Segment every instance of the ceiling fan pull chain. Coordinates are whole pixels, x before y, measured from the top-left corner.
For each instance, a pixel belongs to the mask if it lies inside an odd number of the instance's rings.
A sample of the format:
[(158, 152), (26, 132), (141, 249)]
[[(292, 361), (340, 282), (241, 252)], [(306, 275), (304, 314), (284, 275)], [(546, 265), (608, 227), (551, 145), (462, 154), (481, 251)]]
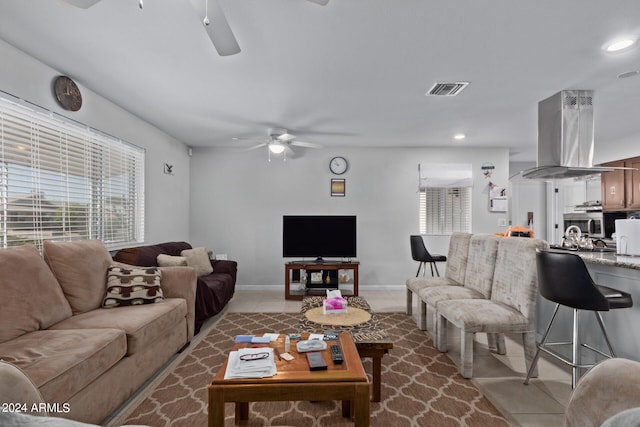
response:
[(205, 16), (203, 22), (205, 26), (208, 26), (210, 23), (210, 21), (208, 17), (208, 0), (205, 0)]

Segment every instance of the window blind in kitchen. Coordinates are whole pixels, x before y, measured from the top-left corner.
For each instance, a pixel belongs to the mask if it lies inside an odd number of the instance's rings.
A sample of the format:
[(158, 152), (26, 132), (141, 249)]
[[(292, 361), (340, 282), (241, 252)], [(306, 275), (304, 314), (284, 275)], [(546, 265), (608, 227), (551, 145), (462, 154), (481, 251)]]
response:
[(111, 250), (144, 241), (144, 150), (113, 137), (22, 102), (0, 97), (0, 221), (2, 248), (30, 243), (40, 247), (44, 240), (67, 241), (81, 239), (100, 239)]

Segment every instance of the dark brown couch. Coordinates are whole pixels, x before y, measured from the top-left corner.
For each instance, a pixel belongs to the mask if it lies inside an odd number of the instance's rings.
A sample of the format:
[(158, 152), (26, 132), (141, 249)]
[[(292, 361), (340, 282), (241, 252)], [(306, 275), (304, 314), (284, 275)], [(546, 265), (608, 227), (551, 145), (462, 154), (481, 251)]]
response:
[[(213, 273), (204, 276), (198, 277), (195, 300), (195, 316), (194, 333), (198, 333), (202, 325), (206, 320), (220, 312), (234, 295), (237, 270), (237, 262), (228, 260), (210, 260), (213, 267)], [(112, 257), (115, 261), (138, 266), (158, 266), (157, 261), (158, 255), (163, 254), (174, 256), (180, 256), (181, 251), (193, 248), (188, 242), (168, 242), (153, 245), (134, 247), (120, 250)]]

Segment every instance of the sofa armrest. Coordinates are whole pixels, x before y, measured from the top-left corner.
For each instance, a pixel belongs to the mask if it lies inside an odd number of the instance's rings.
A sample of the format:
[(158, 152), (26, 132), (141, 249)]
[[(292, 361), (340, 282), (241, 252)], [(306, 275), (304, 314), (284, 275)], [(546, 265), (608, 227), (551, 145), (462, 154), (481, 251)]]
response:
[(187, 305), (187, 324), (188, 328), (187, 333), (188, 341), (192, 340), (194, 333), (195, 311), (195, 299), (197, 283), (197, 276), (195, 270), (190, 267), (159, 267), (162, 274), (161, 285), (164, 296), (168, 298), (185, 298)]
[(40, 415), (48, 415), (45, 411), (40, 412), (36, 411), (32, 412), (33, 405), (38, 408), (44, 401), (38, 389), (22, 370), (11, 364), (0, 359), (0, 403), (7, 403), (24, 405), (29, 413)]
[(565, 414), (565, 427), (599, 426), (610, 417), (630, 408), (636, 408), (640, 406), (640, 363), (622, 358), (616, 358), (605, 360), (589, 370), (579, 381), (568, 402)]
[(237, 269), (237, 262), (229, 260), (211, 260), (211, 263), (214, 269), (214, 273), (230, 274), (232, 277), (235, 284), (236, 279)]

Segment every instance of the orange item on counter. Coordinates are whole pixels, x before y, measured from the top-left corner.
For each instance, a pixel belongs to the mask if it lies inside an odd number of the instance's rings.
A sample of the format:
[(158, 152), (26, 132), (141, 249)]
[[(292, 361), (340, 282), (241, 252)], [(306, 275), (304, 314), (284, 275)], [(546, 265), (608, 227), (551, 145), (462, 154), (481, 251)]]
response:
[(505, 236), (509, 236), (528, 237), (533, 238), (534, 234), (533, 230), (526, 227), (520, 226), (514, 226), (509, 228), (508, 228), (504, 234)]

